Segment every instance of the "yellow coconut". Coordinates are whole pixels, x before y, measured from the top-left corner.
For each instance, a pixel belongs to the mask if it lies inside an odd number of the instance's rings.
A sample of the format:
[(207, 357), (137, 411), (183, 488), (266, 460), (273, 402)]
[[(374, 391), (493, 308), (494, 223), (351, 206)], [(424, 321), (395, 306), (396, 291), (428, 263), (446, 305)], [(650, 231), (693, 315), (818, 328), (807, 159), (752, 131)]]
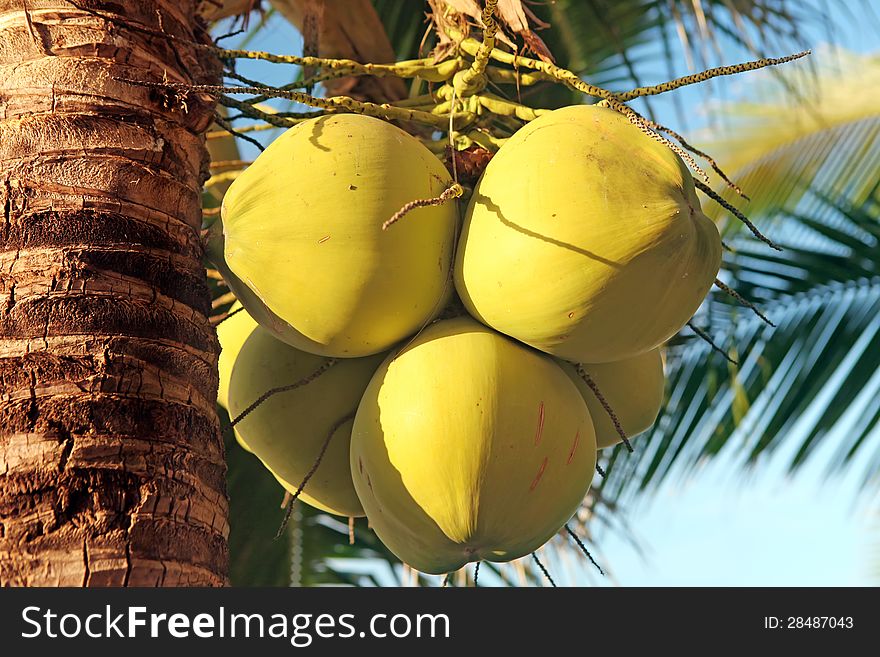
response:
[(522, 345), (467, 317), (436, 322), (383, 364), (372, 379), (359, 406), (352, 434), (351, 467), (355, 488), (372, 527), (387, 547), (406, 563), (425, 573), (452, 572), (471, 560), (508, 561), (528, 554), (550, 539), (572, 516), (589, 488), (596, 463), (596, 440), (589, 412), (575, 385), (552, 359)]
[[(665, 380), (660, 349), (658, 348), (631, 358), (607, 363), (582, 365), (584, 372), (588, 375), (613, 411), (626, 435), (632, 437), (645, 431), (652, 426), (658, 415), (664, 399)], [(582, 395), (590, 412), (596, 433), (597, 447), (601, 449), (623, 442), (609, 415), (592, 390), (578, 372), (576, 367), (569, 363), (563, 363), (562, 368), (576, 384)]]
[(574, 362), (606, 362), (628, 358), (658, 346), (680, 329), (700, 306), (720, 267), (721, 241), (715, 225), (702, 213), (690, 173), (680, 158), (665, 146), (648, 137), (613, 110), (590, 106), (571, 106), (543, 115), (517, 132), (491, 160), (475, 190), (468, 209), (455, 266), (455, 285), (469, 312), (491, 326), (541, 350)]
[[(361, 396), (384, 355), (339, 360), (306, 385), (273, 395), (235, 425), (239, 442), (256, 455), (289, 492), (294, 493), (317, 461), (327, 437), (333, 432), (319, 466), (308, 481), (300, 499), (322, 510), (345, 516), (362, 516), (363, 512), (352, 484), (349, 463), (349, 445), (354, 414)], [(304, 352), (278, 340), (261, 327), (257, 327), (241, 347), (231, 372), (228, 389), (228, 408), (231, 417), (235, 417), (272, 388), (298, 383), (328, 364), (329, 359)]]
[[(237, 299), (235, 307), (241, 306), (245, 308), (248, 316), (257, 324), (269, 332), (277, 338), (287, 342), (283, 337), (290, 334), (290, 326), (271, 311), (250, 288), (230, 270), (226, 263), (223, 255), (224, 247), (224, 238), (222, 232), (222, 222), (216, 221), (207, 229), (206, 250), (206, 256), (215, 266), (221, 274), (224, 281)], [(234, 359), (224, 360), (221, 352), (221, 391), (223, 387), (223, 373), (225, 366), (231, 368)], [(236, 354), (241, 345), (230, 335), (229, 340)], [(222, 348), (224, 339), (220, 333), (222, 325), (218, 329), (218, 337), (221, 341)], [(240, 320), (242, 326), (245, 320)], [(217, 396), (222, 401), (223, 396)], [(227, 332), (233, 333), (234, 329)]]
[(241, 305), (237, 300), (229, 310), (231, 315), (217, 326), (217, 334), (221, 349), (218, 362), (219, 376), (218, 403), (226, 409), (228, 406), (228, 388), (233, 366), (236, 360), (241, 347), (254, 330), (258, 327), (257, 323)]
[(416, 209), (385, 232), (381, 225), (410, 200), (437, 197), (451, 182), (443, 164), (414, 137), (387, 122), (359, 115), (347, 114), (316, 118), (296, 125), (271, 144), (231, 185), (221, 205), (224, 261), (239, 287), (246, 286), (251, 295), (237, 294), (254, 317), (291, 345), (317, 355), (355, 357), (379, 353), (418, 330), (438, 312), (451, 289), (450, 274), (457, 211), (455, 203)]
[[(263, 330), (241, 305), (237, 300), (230, 309), (230, 313), (236, 312), (217, 326), (217, 334), (221, 349), (218, 361), (219, 378), (218, 395), (217, 401), (224, 408), (228, 409), (228, 395), (229, 383), (234, 365), (243, 344), (255, 330)], [(247, 450), (251, 451), (238, 432), (234, 431), (235, 437), (240, 446)]]

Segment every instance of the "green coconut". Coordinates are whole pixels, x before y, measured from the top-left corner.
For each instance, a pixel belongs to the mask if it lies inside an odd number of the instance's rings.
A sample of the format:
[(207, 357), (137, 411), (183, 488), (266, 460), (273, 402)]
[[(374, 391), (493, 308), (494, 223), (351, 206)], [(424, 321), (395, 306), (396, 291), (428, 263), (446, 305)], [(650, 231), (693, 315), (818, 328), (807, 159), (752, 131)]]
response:
[(240, 304), (237, 300), (229, 310), (230, 316), (217, 326), (217, 334), (221, 349), (218, 362), (219, 376), (218, 403), (225, 408), (228, 408), (228, 388), (233, 366), (240, 350), (245, 341), (259, 325)]
[(457, 215), (456, 203), (418, 208), (384, 232), (381, 225), (411, 200), (438, 197), (452, 182), (442, 163), (419, 140), (384, 120), (348, 113), (306, 120), (282, 134), (235, 180), (224, 197), (221, 214), (223, 267), (233, 275), (226, 279), (254, 318), (290, 345), (321, 356), (356, 357), (379, 353), (420, 329), (439, 312), (452, 289), (450, 274)]
[(354, 414), (363, 393), (384, 355), (339, 360), (327, 368), (330, 359), (304, 352), (278, 340), (267, 330), (257, 327), (241, 345), (231, 371), (228, 387), (228, 408), (231, 417), (236, 417), (269, 390), (305, 380), (323, 367), (328, 369), (305, 385), (270, 396), (236, 425), (237, 438), (244, 447), (255, 454), (289, 492), (294, 493), (318, 460), (325, 441), (331, 436), (326, 450), (300, 496), (303, 501), (324, 511), (345, 516), (362, 516), (363, 511), (353, 487), (349, 464), (349, 446)]
[(702, 213), (690, 173), (680, 158), (664, 145), (649, 138), (623, 116), (609, 109), (583, 105), (563, 108), (539, 117), (515, 133), (490, 161), (470, 200), (455, 263), (455, 285), (469, 312), (483, 322), (538, 349), (570, 361), (592, 363), (622, 360), (653, 349), (680, 330), (700, 305), (717, 275), (721, 257), (721, 241), (715, 225)]
[(435, 322), (378, 369), (362, 398), (352, 431), (351, 468), (354, 485), (370, 523), (381, 540), (400, 559), (420, 571), (436, 574), (453, 571), (474, 560), (507, 561), (527, 555), (549, 540), (574, 514), (589, 488), (596, 463), (596, 441), (590, 414), (576, 386), (552, 359), (522, 345), (467, 317)]
[[(228, 397), (229, 383), (234, 365), (243, 344), (255, 330), (262, 330), (259, 325), (240, 304), (237, 300), (230, 309), (229, 313), (236, 312), (217, 326), (217, 334), (221, 349), (218, 361), (219, 379), (217, 403), (228, 411)], [(250, 452), (249, 447), (241, 438), (238, 432), (234, 430), (235, 437), (240, 446)]]
[[(628, 359), (606, 363), (580, 365), (593, 382), (617, 418), (625, 434), (631, 438), (649, 429), (655, 422), (663, 403), (665, 382), (662, 357), (659, 348)], [(562, 367), (579, 389), (591, 414), (596, 434), (597, 447), (601, 449), (623, 442), (610, 416), (593, 391), (578, 372), (577, 367), (569, 363), (563, 363)]]

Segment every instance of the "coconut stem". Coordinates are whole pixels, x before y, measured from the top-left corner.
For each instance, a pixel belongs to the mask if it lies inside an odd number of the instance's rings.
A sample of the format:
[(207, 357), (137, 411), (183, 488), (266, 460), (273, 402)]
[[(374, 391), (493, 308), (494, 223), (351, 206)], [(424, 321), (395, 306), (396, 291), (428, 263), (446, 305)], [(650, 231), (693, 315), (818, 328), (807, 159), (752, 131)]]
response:
[(212, 317), (211, 317), (210, 321), (215, 328), (217, 326), (231, 317), (244, 310), (245, 308), (241, 307), (236, 310)]
[(523, 121), (528, 122), (533, 120), (544, 114), (550, 113), (552, 110), (547, 109), (533, 108), (515, 102), (490, 93), (485, 93), (474, 96), (478, 101), (481, 109), (485, 109), (494, 114), (502, 116), (511, 116)]
[(500, 138), (493, 136), (490, 132), (477, 129), (470, 131), (464, 135), (467, 141), (472, 142), (467, 146), (476, 145), (494, 153), (498, 151), (508, 140), (507, 138)]
[(694, 180), (695, 186), (717, 203), (727, 210), (746, 225), (755, 237), (777, 251), (782, 251), (783, 249), (761, 233), (757, 227), (741, 212), (708, 186), (698, 180)]
[(515, 70), (511, 70), (493, 66), (489, 66), (486, 70), (486, 75), (489, 82), (500, 84), (513, 84), (519, 87), (524, 86), (531, 86), (543, 82), (554, 82), (554, 78), (541, 71), (534, 71), (530, 73), (525, 73)]
[(475, 588), (478, 587), (478, 579), (481, 562), (482, 561), (478, 561), (475, 566), (473, 582)]
[[(553, 110), (538, 108), (533, 108), (491, 93), (475, 93), (461, 99), (465, 110), (481, 117), (487, 112), (497, 117), (509, 117), (517, 119), (522, 122), (529, 122), (544, 114), (549, 113)], [(435, 114), (450, 114), (455, 106), (456, 109), (463, 106), (454, 104), (455, 89), (449, 86), (445, 86), (437, 91), (437, 97), (444, 101), (433, 106), (430, 111)]]
[(610, 418), (618, 434), (631, 454), (634, 450), (616, 414), (596, 384), (581, 364), (577, 364), (577, 372), (591, 390)]
[(750, 309), (764, 322), (772, 327), (776, 328), (776, 325), (766, 317), (756, 305), (716, 278), (714, 282), (715, 286), (723, 291), (736, 300), (742, 305)]
[(231, 134), (244, 138), (242, 133), (256, 132), (276, 129), (279, 127), (271, 124), (265, 123), (263, 124), (250, 125), (233, 129), (235, 130), (231, 133), (227, 130), (219, 130), (208, 132), (205, 136), (207, 140), (213, 140), (227, 138)]
[(659, 131), (664, 132), (675, 139), (688, 151), (706, 160), (714, 171), (718, 174), (730, 189), (746, 200), (751, 200), (742, 190), (739, 186), (732, 182), (712, 157), (706, 153), (694, 147), (687, 142), (682, 135), (662, 125), (650, 120), (646, 119), (646, 123), (652, 128)]
[[(293, 91), (299, 89), (309, 89), (316, 84), (337, 78), (364, 75), (379, 77), (395, 76), (402, 78), (416, 78), (432, 82), (446, 82), (458, 71), (466, 65), (462, 58), (456, 58), (441, 62), (435, 65), (425, 66), (418, 66), (418, 63), (426, 60), (417, 60), (410, 62), (400, 62), (396, 64), (359, 64), (357, 69), (337, 69), (330, 72), (314, 76), (304, 81), (293, 82), (276, 88), (283, 91)], [(223, 74), (252, 86), (258, 86), (262, 83), (251, 80), (227, 68)], [(247, 103), (254, 104), (268, 100), (270, 96), (264, 94), (248, 100)], [(394, 105), (403, 106), (399, 102)]]
[[(327, 450), (333, 436), (340, 427), (348, 421), (354, 418), (356, 412), (352, 411), (335, 422), (329, 431), (322, 445), (319, 453), (310, 469), (304, 477), (296, 490), (291, 496), (286, 506), (284, 517), (275, 537), (276, 540), (281, 537), (289, 521), (294, 504), (301, 494), (308, 482), (318, 469)], [(352, 530), (350, 536), (353, 536), (353, 528)]]
[(588, 559), (594, 565), (601, 575), (605, 575), (604, 571), (598, 563), (596, 562), (586, 546), (568, 524), (566, 524), (565, 529), (568, 534), (574, 541)]
[[(327, 98), (319, 98), (303, 92), (287, 91), (264, 85), (250, 86), (196, 85), (179, 83), (142, 81), (119, 78), (113, 78), (117, 81), (143, 87), (165, 89), (185, 93), (207, 94), (220, 97), (220, 101), (225, 105), (238, 108), (246, 115), (283, 127), (289, 127), (296, 124), (298, 120), (275, 117), (269, 113), (257, 110), (246, 103), (230, 98), (227, 94), (263, 94), (273, 97), (283, 98), (306, 105), (323, 109), (332, 112), (346, 111), (389, 120), (410, 121), (432, 126), (439, 129), (445, 129), (449, 118), (422, 111), (397, 107), (387, 104), (380, 104), (358, 101), (346, 96), (338, 96)], [(454, 116), (464, 125), (472, 123), (476, 117), (470, 113), (461, 113)]]
[[(490, 58), (517, 68), (524, 68), (545, 73), (553, 79), (566, 85), (575, 90), (590, 96), (603, 99), (604, 104), (627, 117), (627, 119), (653, 140), (661, 142), (675, 152), (696, 172), (707, 181), (710, 179), (689, 153), (673, 142), (652, 130), (645, 122), (646, 120), (637, 112), (620, 101), (613, 92), (583, 81), (573, 72), (550, 63), (505, 52), (495, 48), (490, 53)], [(451, 37), (461, 39), (460, 48), (475, 57), (483, 45), (471, 38), (462, 38), (461, 33), (452, 28), (446, 28)]]
[(212, 160), (209, 164), (210, 169), (214, 170), (217, 169), (242, 169), (253, 163), (251, 160), (231, 159), (229, 160)]
[(497, 32), (497, 24), (494, 18), (498, 0), (486, 0), (481, 17), (484, 29), (482, 42), (474, 55), (474, 60), (469, 68), (461, 73), (456, 82), (456, 87), (462, 96), (481, 90), (486, 84), (486, 77), (485, 72), (495, 46), (495, 36)]
[[(551, 80), (564, 83), (570, 86), (577, 85), (578, 90), (593, 97), (600, 98), (613, 98), (614, 93), (583, 81), (574, 73), (550, 63), (517, 55), (494, 48), (489, 52), (489, 57), (494, 60), (511, 66), (516, 69), (523, 68), (544, 74)], [(462, 33), (451, 27), (447, 27), (446, 30), (450, 37), (459, 41), (459, 47), (466, 53), (476, 58), (482, 47), (482, 43), (470, 37), (465, 38)]]
[(363, 63), (348, 59), (324, 58), (313, 56), (280, 55), (263, 51), (254, 51), (239, 49), (227, 49), (197, 44), (211, 51), (220, 59), (247, 59), (265, 61), (270, 63), (294, 65), (305, 68), (328, 69), (329, 72), (295, 83), (300, 89), (330, 79), (362, 75), (366, 76), (411, 78), (418, 77), (431, 81), (438, 81), (448, 79), (455, 73), (456, 65), (451, 65), (449, 60), (435, 64), (432, 58), (409, 60), (388, 64)]
[(236, 299), (236, 295), (232, 292), (228, 292), (213, 299), (211, 305), (212, 310), (215, 310), (220, 307), (226, 304), (232, 304)]
[(656, 85), (636, 88), (628, 92), (617, 94), (617, 98), (622, 101), (627, 101), (635, 98), (658, 94), (677, 89), (689, 85), (703, 82), (716, 77), (731, 75), (785, 63), (796, 60), (811, 54), (811, 49), (780, 58), (765, 58), (739, 64), (712, 68), (695, 74), (682, 77)]
[[(242, 134), (242, 131), (233, 127), (231, 123), (224, 118), (219, 113), (215, 112), (214, 117), (214, 122), (225, 130), (225, 132), (250, 143), (258, 148), (261, 152), (266, 149), (256, 140), (246, 135)], [(223, 136), (227, 136), (224, 133)]]
[(536, 552), (532, 552), (531, 555), (546, 579), (548, 580), (552, 587), (557, 587), (555, 582), (544, 565), (537, 556)]
[[(273, 112), (268, 112), (258, 107), (252, 106), (245, 102), (235, 99), (230, 96), (223, 94), (218, 97), (218, 102), (223, 106), (240, 110), (242, 114), (240, 118), (258, 119), (275, 128), (281, 128), (286, 129), (294, 126), (302, 121), (295, 118), (280, 116)], [(255, 141), (249, 138), (242, 137), (251, 141)]]
[(291, 391), (309, 384), (318, 378), (339, 361), (335, 358), (329, 358), (323, 363), (313, 372), (306, 377), (292, 384), (276, 387), (271, 389), (262, 395), (233, 419), (227, 430), (233, 428), (247, 416), (263, 403), (273, 396), (280, 393)]
[(728, 353), (717, 345), (707, 333), (697, 326), (690, 320), (687, 325), (696, 335), (709, 344), (712, 349), (722, 355), (726, 360), (735, 365), (738, 365), (738, 361), (734, 360)]
[(397, 222), (410, 212), (418, 208), (442, 205), (451, 200), (461, 197), (464, 192), (463, 187), (457, 183), (453, 183), (437, 197), (425, 199), (417, 199), (409, 202), (382, 224), (382, 230), (384, 231)]

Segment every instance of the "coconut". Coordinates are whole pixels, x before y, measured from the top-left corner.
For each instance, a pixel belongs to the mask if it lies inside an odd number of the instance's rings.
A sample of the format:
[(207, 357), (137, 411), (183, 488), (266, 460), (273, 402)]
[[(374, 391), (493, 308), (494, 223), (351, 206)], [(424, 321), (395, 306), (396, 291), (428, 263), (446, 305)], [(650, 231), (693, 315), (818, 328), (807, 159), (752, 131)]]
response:
[(596, 442), (589, 411), (576, 386), (552, 359), (528, 348), (465, 316), (435, 323), (380, 366), (360, 402), (352, 433), (351, 466), (354, 485), (373, 530), (395, 555), (418, 570), (436, 574), (453, 571), (470, 561), (509, 561), (531, 553), (552, 537), (573, 516), (590, 486), (596, 463)]
[(224, 265), (232, 275), (230, 284), (254, 318), (290, 345), (321, 356), (354, 357), (380, 353), (418, 330), (439, 311), (451, 290), (450, 271), (457, 213), (455, 203), (418, 208), (384, 232), (381, 225), (411, 200), (438, 197), (452, 181), (442, 163), (418, 140), (390, 123), (362, 115), (348, 114), (322, 117), (302, 122), (279, 137), (233, 182), (224, 198), (221, 211)]
[(682, 160), (666, 146), (649, 138), (619, 113), (595, 106), (571, 106), (543, 115), (516, 132), (489, 163), (472, 196), (466, 216), (455, 265), (455, 286), (470, 313), (485, 323), (543, 351), (574, 362), (598, 363), (624, 359), (653, 349), (680, 330), (698, 308), (716, 277), (720, 265), (721, 241), (715, 225), (702, 213), (691, 175)]
[[(254, 331), (260, 329), (259, 325), (240, 304), (237, 300), (230, 309), (229, 313), (236, 312), (217, 326), (217, 334), (221, 349), (218, 361), (219, 381), (217, 403), (228, 411), (228, 397), (229, 383), (234, 365), (243, 344)], [(248, 451), (251, 451), (248, 445), (241, 438), (240, 434), (234, 430), (234, 435), (238, 444)]]
[[(291, 335), (291, 327), (271, 311), (250, 288), (229, 269), (223, 256), (224, 246), (224, 238), (222, 232), (222, 222), (216, 221), (207, 229), (206, 242), (206, 256), (221, 274), (225, 283), (235, 296), (236, 300), (233, 308), (243, 307), (248, 316), (258, 325), (269, 332), (278, 339), (289, 343), (283, 337)], [(235, 358), (224, 360), (221, 352), (220, 367), (227, 363), (230, 369)], [(229, 340), (236, 354), (241, 345), (232, 339), (231, 334)], [(218, 328), (218, 337), (221, 341), (221, 347), (224, 347), (220, 326)], [(223, 387), (223, 377), (221, 368), (221, 391)], [(222, 395), (217, 397), (222, 401)], [(241, 324), (246, 320), (240, 320)]]
[(258, 327), (257, 323), (241, 305), (237, 300), (229, 310), (230, 316), (217, 326), (217, 335), (221, 348), (218, 363), (219, 375), (218, 402), (223, 408), (228, 408), (228, 387), (233, 367), (241, 347), (254, 330)]
[(256, 455), (289, 492), (294, 493), (317, 462), (327, 437), (331, 436), (326, 450), (300, 496), (303, 501), (322, 510), (345, 516), (362, 516), (363, 512), (352, 483), (349, 465), (349, 445), (354, 414), (361, 396), (385, 355), (340, 360), (330, 365), (329, 359), (304, 352), (278, 340), (267, 330), (257, 326), (242, 344), (231, 370), (228, 387), (228, 410), (233, 419), (270, 390), (302, 381), (324, 368), (323, 372), (301, 387), (272, 395), (241, 420), (235, 428), (239, 442)]
[[(632, 437), (649, 429), (655, 421), (663, 404), (665, 383), (662, 358), (659, 348), (628, 359), (606, 363), (580, 365), (593, 382), (615, 415), (626, 435)], [(569, 363), (563, 363), (562, 367), (579, 389), (589, 409), (596, 433), (597, 447), (601, 449), (620, 443), (622, 439), (616, 429), (610, 416), (595, 394), (578, 372), (577, 367)]]

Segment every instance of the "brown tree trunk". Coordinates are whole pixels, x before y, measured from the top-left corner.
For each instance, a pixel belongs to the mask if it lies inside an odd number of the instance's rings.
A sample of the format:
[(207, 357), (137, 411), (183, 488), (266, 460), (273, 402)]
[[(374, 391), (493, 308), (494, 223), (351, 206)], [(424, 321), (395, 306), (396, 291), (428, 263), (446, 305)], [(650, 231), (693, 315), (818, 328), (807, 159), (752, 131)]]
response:
[(185, 42), (207, 38), (195, 21), (196, 0), (73, 0), (0, 0), (0, 298), (0, 585), (224, 585), (227, 571), (227, 505), (223, 451), (215, 410), (218, 342), (208, 320), (210, 304), (202, 262), (200, 187), (208, 171), (203, 133), (211, 123), (212, 104), (195, 98), (180, 99), (120, 80), (206, 81), (217, 73), (209, 57)]

